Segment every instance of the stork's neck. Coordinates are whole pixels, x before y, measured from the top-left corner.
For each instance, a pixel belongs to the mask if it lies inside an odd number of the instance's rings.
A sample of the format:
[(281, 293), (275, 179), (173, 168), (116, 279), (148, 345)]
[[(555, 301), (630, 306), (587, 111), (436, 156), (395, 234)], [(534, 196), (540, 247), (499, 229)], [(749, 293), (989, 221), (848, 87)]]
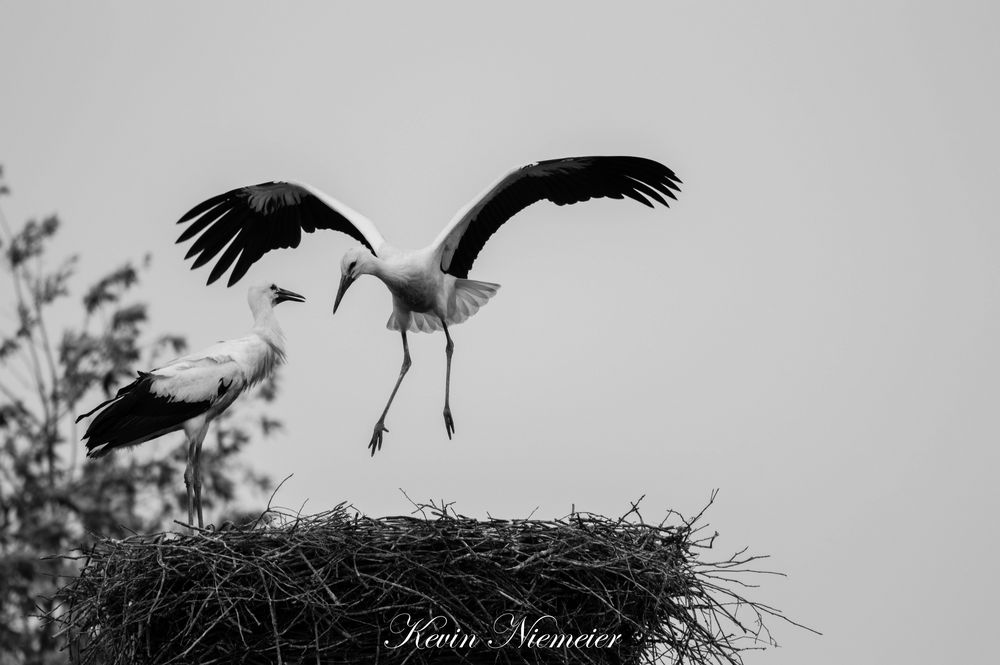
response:
[(263, 303), (256, 306), (251, 305), (254, 318), (254, 324), (251, 333), (261, 339), (264, 343), (261, 353), (253, 353), (248, 359), (248, 364), (244, 369), (249, 386), (255, 385), (270, 375), (278, 365), (282, 364), (286, 359), (283, 333), (274, 314), (273, 306), (269, 303)]
[(278, 323), (273, 307), (269, 302), (256, 307), (252, 307), (254, 322), (253, 331), (266, 340), (270, 345), (283, 352), (284, 348), (284, 335)]
[(357, 268), (359, 274), (368, 274), (383, 278), (385, 266), (383, 261), (373, 254), (364, 253), (359, 260)]

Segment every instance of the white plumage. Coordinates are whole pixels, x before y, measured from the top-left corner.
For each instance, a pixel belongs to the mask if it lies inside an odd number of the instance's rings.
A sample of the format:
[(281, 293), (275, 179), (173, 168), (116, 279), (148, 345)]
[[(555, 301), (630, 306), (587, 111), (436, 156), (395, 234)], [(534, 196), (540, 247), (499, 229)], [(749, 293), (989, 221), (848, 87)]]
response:
[(254, 326), (248, 334), (239, 338), (217, 343), (201, 351), (183, 356), (148, 372), (139, 372), (136, 380), (120, 389), (116, 396), (79, 417), (78, 421), (99, 411), (84, 433), (89, 457), (100, 457), (115, 449), (139, 444), (183, 428), (188, 439), (188, 462), (184, 477), (188, 495), (188, 521), (192, 524), (196, 509), (199, 526), (203, 526), (200, 459), (201, 447), (211, 421), (229, 407), (243, 392), (266, 378), (285, 360), (284, 337), (273, 311), (274, 305), (286, 301), (303, 302), (304, 297), (273, 285), (251, 287), (248, 300), (254, 319)]

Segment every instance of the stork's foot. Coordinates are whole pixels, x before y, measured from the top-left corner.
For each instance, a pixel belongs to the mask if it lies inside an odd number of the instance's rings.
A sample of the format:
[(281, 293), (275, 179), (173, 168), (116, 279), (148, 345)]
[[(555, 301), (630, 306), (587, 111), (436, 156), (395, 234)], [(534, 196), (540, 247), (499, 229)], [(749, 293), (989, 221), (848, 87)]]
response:
[(453, 420), (450, 409), (450, 407), (446, 405), (443, 412), (443, 415), (448, 436), (449, 440), (451, 439), (454, 432), (455, 432), (455, 428)]
[(380, 420), (375, 424), (373, 435), (368, 447), (371, 451), (371, 456), (374, 456), (375, 452), (381, 449), (383, 438), (383, 433), (387, 433), (389, 430), (384, 425), (384, 421)]

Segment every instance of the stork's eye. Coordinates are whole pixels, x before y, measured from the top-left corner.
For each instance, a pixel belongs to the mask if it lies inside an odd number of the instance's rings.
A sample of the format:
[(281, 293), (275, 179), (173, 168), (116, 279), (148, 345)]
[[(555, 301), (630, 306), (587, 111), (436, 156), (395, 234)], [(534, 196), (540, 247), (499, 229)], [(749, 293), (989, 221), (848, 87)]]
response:
[(349, 266), (349, 271), (350, 269), (352, 272), (356, 265), (356, 261), (353, 261)]
[(277, 291), (277, 288), (275, 284), (272, 284), (270, 287), (271, 290), (273, 291)]

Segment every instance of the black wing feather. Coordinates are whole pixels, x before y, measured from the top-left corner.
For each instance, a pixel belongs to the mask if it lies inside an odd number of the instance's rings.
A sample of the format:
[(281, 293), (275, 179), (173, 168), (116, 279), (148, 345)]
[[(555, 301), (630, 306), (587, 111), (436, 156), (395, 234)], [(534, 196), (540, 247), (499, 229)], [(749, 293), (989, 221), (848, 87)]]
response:
[(574, 204), (594, 198), (630, 198), (654, 208), (653, 200), (669, 208), (668, 198), (676, 200), (674, 192), (679, 190), (680, 181), (671, 169), (653, 160), (628, 156), (590, 156), (542, 161), (524, 167), (512, 173), (469, 212), (470, 218), (448, 264), (447, 273), (460, 278), (466, 278), (473, 263), (487, 241), (506, 221), (531, 204), (544, 199), (560, 205)]
[[(154, 437), (180, 428), (184, 422), (205, 412), (212, 406), (210, 401), (193, 402), (175, 401), (149, 391), (154, 377), (149, 374), (140, 372), (138, 378), (130, 384), (120, 389), (114, 398), (98, 406), (96, 410), (105, 407), (90, 423), (84, 436), (89, 457), (101, 457), (112, 449), (141, 443)], [(81, 416), (77, 420), (90, 415), (92, 411)]]
[(302, 231), (310, 233), (318, 229), (328, 229), (343, 232), (374, 251), (367, 239), (347, 218), (326, 205), (305, 188), (288, 182), (265, 182), (256, 185), (234, 189), (198, 204), (185, 214), (178, 223), (190, 223), (176, 241), (184, 242), (201, 233), (188, 250), (185, 259), (196, 256), (191, 269), (202, 267), (226, 249), (210, 273), (208, 283), (213, 283), (235, 263), (228, 282), (229, 287), (240, 280), (254, 263), (270, 250), (299, 246)]
[(187, 240), (201, 232), (209, 224), (217, 220), (219, 216), (225, 212), (225, 208), (218, 203), (216, 205), (207, 209), (201, 217), (187, 227), (176, 242), (182, 242)]
[(241, 210), (227, 210), (193, 242), (185, 258), (190, 258), (198, 253), (194, 267), (199, 267), (209, 260), (214, 255), (223, 249), (241, 227), (240, 224)]
[[(234, 263), (241, 253), (246, 253), (239, 238), (245, 231), (239, 230), (237, 235), (224, 251), (211, 270), (209, 278), (210, 283), (216, 280)], [(201, 261), (201, 256), (198, 260)]]
[[(264, 225), (262, 229), (251, 232), (245, 229), (241, 235), (248, 235), (246, 241), (242, 243), (243, 251), (230, 276), (227, 286), (231, 286), (244, 276), (252, 264), (261, 258), (269, 247), (279, 248), (281, 244), (272, 244), (274, 225)], [(260, 225), (260, 222), (250, 222), (255, 225)], [(233, 243), (240, 241), (239, 236)]]
[(180, 222), (186, 222), (206, 212), (212, 208), (219, 205), (229, 197), (235, 194), (239, 190), (232, 190), (223, 194), (210, 198), (194, 207), (181, 218)]

